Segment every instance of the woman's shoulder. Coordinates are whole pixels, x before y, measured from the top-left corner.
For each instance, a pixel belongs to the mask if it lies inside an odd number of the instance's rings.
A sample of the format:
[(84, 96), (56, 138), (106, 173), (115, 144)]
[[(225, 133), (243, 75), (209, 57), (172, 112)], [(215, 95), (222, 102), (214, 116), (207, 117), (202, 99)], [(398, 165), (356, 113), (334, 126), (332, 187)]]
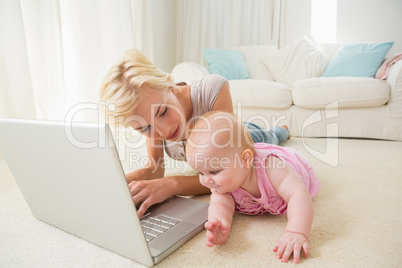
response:
[(212, 110), (214, 106), (216, 100), (224, 84), (227, 83), (227, 79), (219, 75), (213, 74), (206, 76), (201, 80), (191, 85), (191, 98), (193, 106), (193, 116), (199, 116), (204, 114)]
[(195, 94), (213, 94), (213, 95), (217, 94), (225, 83), (227, 83), (227, 79), (219, 75), (213, 74), (211, 74), (204, 77), (200, 80), (196, 82), (191, 85), (191, 91)]
[(221, 84), (219, 85), (221, 85), (228, 81), (227, 80), (226, 78), (220, 75), (214, 74), (210, 74), (204, 77), (200, 80), (194, 83), (193, 84), (193, 85), (197, 85), (200, 87), (208, 87)]
[(220, 75), (215, 74), (212, 74), (208, 75), (204, 77), (205, 81), (207, 81), (209, 83), (213, 83), (222, 84), (228, 81), (226, 78)]

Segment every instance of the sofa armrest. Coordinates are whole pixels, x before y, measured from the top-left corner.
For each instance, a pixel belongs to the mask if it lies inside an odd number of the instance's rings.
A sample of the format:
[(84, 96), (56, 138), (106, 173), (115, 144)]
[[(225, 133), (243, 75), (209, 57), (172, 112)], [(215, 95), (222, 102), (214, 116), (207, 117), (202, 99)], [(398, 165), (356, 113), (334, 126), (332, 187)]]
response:
[(210, 74), (207, 68), (199, 64), (191, 62), (184, 62), (178, 64), (173, 68), (172, 73), (171, 73), (174, 78), (175, 82), (186, 82), (187, 84), (191, 84), (193, 80), (199, 80), (203, 78), (205, 76)]
[(386, 81), (390, 85), (391, 91), (389, 104), (395, 105), (393, 104), (396, 103), (399, 107), (400, 110), (402, 106), (402, 61), (397, 61), (391, 68), (388, 77)]

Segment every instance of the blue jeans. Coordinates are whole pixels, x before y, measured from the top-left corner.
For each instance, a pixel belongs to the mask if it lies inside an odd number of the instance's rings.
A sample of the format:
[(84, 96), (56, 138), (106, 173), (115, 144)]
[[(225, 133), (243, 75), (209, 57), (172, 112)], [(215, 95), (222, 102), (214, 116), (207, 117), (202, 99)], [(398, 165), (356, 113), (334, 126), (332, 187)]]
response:
[(249, 122), (244, 122), (245, 125), (249, 131), (251, 135), (254, 142), (256, 143), (260, 142), (277, 145), (285, 141), (289, 138), (289, 132), (287, 129), (280, 126), (271, 128), (270, 130), (264, 129), (257, 125), (253, 123)]

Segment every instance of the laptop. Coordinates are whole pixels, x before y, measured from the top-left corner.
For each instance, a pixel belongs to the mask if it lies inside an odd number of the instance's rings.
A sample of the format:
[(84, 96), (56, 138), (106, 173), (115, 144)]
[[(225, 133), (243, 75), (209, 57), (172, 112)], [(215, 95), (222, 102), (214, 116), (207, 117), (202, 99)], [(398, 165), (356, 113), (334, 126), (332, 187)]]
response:
[(0, 149), (33, 215), (38, 219), (76, 236), (147, 266), (152, 266), (159, 262), (203, 229), (207, 218), (208, 203), (181, 197), (173, 197), (160, 204), (153, 205), (140, 220), (137, 215), (136, 207), (132, 199), (109, 126), (103, 123), (71, 123), (49, 121), (14, 119), (0, 119)]

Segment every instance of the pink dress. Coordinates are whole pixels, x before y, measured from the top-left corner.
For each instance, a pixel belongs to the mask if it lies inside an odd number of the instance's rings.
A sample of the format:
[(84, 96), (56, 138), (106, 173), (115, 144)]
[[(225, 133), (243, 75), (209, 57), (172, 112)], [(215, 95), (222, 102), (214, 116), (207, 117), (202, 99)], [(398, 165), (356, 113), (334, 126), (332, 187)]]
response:
[(285, 214), (287, 208), (287, 204), (283, 198), (282, 199), (272, 185), (266, 173), (265, 166), (265, 160), (270, 155), (277, 157), (286, 163), (299, 177), (309, 190), (311, 197), (313, 197), (320, 191), (320, 184), (316, 175), (311, 166), (301, 154), (290, 148), (263, 143), (255, 143), (254, 145), (256, 150), (255, 154), (254, 163), (256, 169), (258, 185), (261, 193), (261, 198), (256, 198), (243, 189), (241, 188), (229, 193), (233, 196), (235, 203), (235, 208), (237, 212), (252, 215), (261, 215), (267, 212), (274, 214)]

